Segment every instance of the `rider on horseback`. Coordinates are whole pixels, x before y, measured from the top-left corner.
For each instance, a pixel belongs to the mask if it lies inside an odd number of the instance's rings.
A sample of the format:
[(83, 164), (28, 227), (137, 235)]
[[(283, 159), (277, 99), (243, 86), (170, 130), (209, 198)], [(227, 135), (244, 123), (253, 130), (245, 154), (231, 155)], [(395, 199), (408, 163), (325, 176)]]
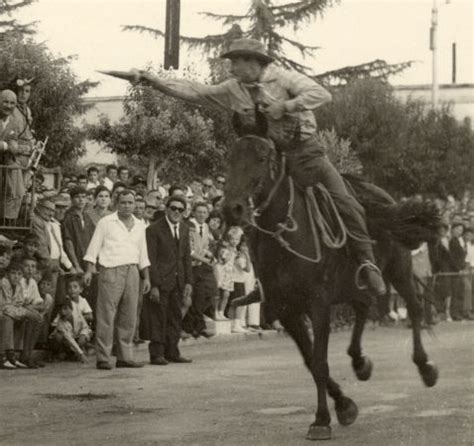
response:
[(183, 79), (162, 79), (143, 71), (137, 71), (135, 81), (145, 83), (166, 94), (189, 101), (221, 108), (227, 111), (237, 112), (243, 119), (254, 119), (256, 109), (264, 113), (268, 119), (269, 127), (268, 135), (274, 142), (278, 150), (285, 152), (288, 160), (289, 172), (298, 183), (307, 187), (321, 182), (330, 193), (350, 234), (350, 247), (360, 265), (366, 285), (374, 295), (384, 295), (386, 290), (380, 271), (376, 266), (372, 246), (366, 225), (364, 209), (348, 191), (343, 180), (315, 139), (317, 126), (312, 110), (331, 100), (330, 93), (310, 78), (299, 73), (287, 71), (272, 64), (273, 58), (269, 56), (263, 44), (257, 40), (244, 38), (232, 41), (228, 52), (222, 54), (221, 58), (230, 59), (233, 78), (216, 85), (210, 86)]

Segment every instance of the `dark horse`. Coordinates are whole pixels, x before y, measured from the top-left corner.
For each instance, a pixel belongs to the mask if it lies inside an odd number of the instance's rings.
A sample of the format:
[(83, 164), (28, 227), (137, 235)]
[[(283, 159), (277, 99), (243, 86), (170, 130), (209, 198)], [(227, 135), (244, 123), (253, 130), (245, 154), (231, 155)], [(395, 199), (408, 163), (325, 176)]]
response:
[[(335, 402), (335, 409), (339, 423), (343, 425), (353, 424), (358, 414), (357, 405), (343, 393), (340, 387), (330, 376), (327, 358), (330, 327), (330, 304), (343, 299), (352, 304), (356, 317), (348, 353), (352, 360), (352, 367), (358, 379), (364, 381), (370, 378), (372, 370), (371, 360), (361, 352), (361, 339), (370, 304), (370, 296), (356, 285), (354, 278), (357, 265), (345, 247), (334, 249), (319, 243), (320, 262), (307, 260), (315, 257), (315, 228), (308, 216), (308, 203), (304, 190), (297, 187), (292, 188), (288, 177), (282, 175), (282, 159), (266, 135), (266, 127), (260, 123), (260, 131), (253, 130), (254, 134), (240, 135), (231, 152), (229, 174), (224, 211), (228, 222), (249, 227), (249, 241), (258, 277), (265, 293), (265, 307), (270, 309), (296, 343), (317, 386), (317, 409), (315, 422), (310, 426), (307, 438), (313, 440), (331, 439), (330, 419), (326, 391)], [(437, 231), (437, 215), (431, 210), (419, 205), (398, 205), (386, 192), (368, 183), (352, 180), (351, 185), (353, 191), (366, 209), (370, 234), (375, 241), (376, 258), (387, 283), (391, 283), (406, 302), (409, 316), (412, 322), (414, 349), (413, 359), (426, 386), (434, 386), (438, 377), (437, 368), (428, 358), (421, 341), (421, 306), (416, 297), (412, 275), (410, 250)], [(308, 315), (311, 320), (314, 342), (312, 341), (305, 322)]]

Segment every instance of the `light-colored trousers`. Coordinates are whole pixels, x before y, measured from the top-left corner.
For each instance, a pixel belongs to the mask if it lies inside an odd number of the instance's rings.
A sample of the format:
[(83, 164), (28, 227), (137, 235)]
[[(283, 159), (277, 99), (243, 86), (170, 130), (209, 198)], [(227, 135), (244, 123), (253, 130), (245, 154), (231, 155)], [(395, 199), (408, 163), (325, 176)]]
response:
[(96, 311), (96, 354), (97, 362), (109, 362), (114, 341), (116, 346), (117, 360), (124, 361), (132, 361), (132, 354), (133, 340), (137, 316), (137, 310), (139, 291), (139, 273), (137, 265), (125, 265), (111, 268), (100, 267), (98, 281), (98, 295)]

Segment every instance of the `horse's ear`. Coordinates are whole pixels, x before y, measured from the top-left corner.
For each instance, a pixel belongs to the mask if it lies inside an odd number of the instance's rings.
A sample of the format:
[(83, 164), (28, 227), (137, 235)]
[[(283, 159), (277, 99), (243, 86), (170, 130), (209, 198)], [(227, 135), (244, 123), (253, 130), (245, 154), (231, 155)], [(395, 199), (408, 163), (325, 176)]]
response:
[(239, 114), (236, 112), (235, 112), (232, 117), (232, 125), (234, 130), (239, 137), (243, 136), (244, 132), (243, 124)]
[(266, 137), (267, 137), (268, 129), (268, 121), (264, 113), (260, 112), (257, 108), (255, 112), (256, 132), (257, 136)]

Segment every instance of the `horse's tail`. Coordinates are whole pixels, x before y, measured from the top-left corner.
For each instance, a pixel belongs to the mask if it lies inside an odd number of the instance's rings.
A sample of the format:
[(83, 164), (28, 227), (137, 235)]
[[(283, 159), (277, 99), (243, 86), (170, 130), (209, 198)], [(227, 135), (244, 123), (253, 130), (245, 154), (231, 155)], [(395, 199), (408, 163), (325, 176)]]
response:
[(385, 231), (394, 239), (406, 247), (411, 250), (418, 248), (422, 242), (430, 242), (434, 240), (438, 237), (441, 220), (439, 212), (434, 204), (425, 202), (406, 201), (406, 202), (396, 204), (389, 206), (385, 209), (367, 211), (368, 219), (373, 219), (379, 228)]
[(369, 228), (380, 234), (384, 233), (404, 246), (411, 250), (418, 248), (422, 242), (429, 242), (437, 239), (441, 222), (440, 213), (434, 204), (427, 202), (416, 202), (412, 200), (397, 204), (390, 195), (382, 189), (372, 184), (351, 176), (345, 176), (347, 182), (358, 200), (365, 209)]

